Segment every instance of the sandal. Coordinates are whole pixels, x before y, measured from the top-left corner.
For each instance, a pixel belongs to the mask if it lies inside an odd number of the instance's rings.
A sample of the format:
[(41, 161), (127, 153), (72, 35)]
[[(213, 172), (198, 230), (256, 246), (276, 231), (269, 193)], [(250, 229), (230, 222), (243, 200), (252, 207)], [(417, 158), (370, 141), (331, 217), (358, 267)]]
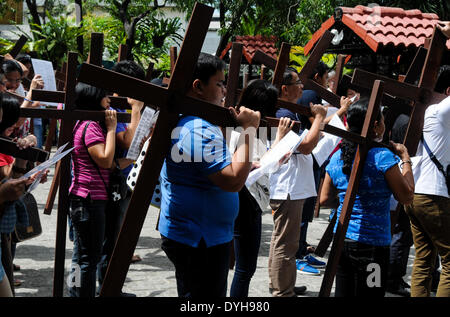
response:
[(307, 248), (307, 253), (315, 253), (316, 249), (314, 246), (308, 245)]
[(13, 264), (13, 271), (20, 271), (21, 268), (20, 265)]
[(131, 259), (131, 263), (134, 263), (142, 261), (141, 257), (138, 255), (133, 255)]

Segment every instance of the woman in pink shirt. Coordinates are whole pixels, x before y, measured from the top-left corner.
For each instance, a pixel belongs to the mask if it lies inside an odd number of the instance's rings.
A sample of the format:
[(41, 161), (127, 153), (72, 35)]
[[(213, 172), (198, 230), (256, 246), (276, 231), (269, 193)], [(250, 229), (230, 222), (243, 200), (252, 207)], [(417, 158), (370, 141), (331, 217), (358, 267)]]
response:
[(70, 214), (74, 231), (74, 246), (72, 260), (72, 280), (69, 292), (71, 297), (95, 297), (96, 277), (96, 268), (100, 258), (105, 229), (105, 213), (108, 196), (107, 190), (109, 182), (110, 168), (112, 167), (115, 148), (115, 133), (117, 122), (116, 111), (109, 110), (109, 99), (104, 91), (79, 82), (76, 87), (76, 109), (81, 110), (105, 110), (105, 123), (90, 121), (80, 121), (75, 125), (73, 133), (74, 137), (73, 142), (72, 162), (73, 176), (72, 183), (69, 190), (70, 204)]

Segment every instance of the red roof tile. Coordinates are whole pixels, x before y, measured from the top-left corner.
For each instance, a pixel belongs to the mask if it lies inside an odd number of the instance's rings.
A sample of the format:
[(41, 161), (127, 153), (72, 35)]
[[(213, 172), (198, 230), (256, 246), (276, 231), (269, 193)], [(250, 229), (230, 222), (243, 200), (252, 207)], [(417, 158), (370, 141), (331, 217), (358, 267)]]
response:
[[(348, 27), (366, 43), (375, 53), (379, 48), (390, 44), (396, 46), (403, 45), (407, 47), (411, 45), (418, 47), (423, 45), (426, 38), (431, 37), (435, 26), (439, 20), (438, 15), (431, 13), (422, 13), (419, 9), (409, 10), (405, 10), (400, 8), (388, 7), (368, 7), (359, 5), (353, 8), (341, 7), (343, 13), (342, 18), (342, 23)], [(331, 29), (335, 21), (333, 16), (323, 23), (321, 28), (314, 33), (311, 40), (307, 44), (304, 49), (305, 55), (309, 54), (314, 45), (327, 29)], [(447, 46), (450, 50), (450, 40), (447, 40)]]
[[(236, 36), (234, 43), (235, 42), (243, 43), (243, 55), (246, 59), (249, 64), (252, 64), (252, 60), (255, 52), (259, 49), (265, 53), (276, 59), (277, 59), (277, 49), (275, 45), (277, 38), (274, 36), (267, 37), (260, 35), (255, 36)], [(222, 59), (231, 48), (233, 44), (230, 42), (222, 52), (220, 58)]]

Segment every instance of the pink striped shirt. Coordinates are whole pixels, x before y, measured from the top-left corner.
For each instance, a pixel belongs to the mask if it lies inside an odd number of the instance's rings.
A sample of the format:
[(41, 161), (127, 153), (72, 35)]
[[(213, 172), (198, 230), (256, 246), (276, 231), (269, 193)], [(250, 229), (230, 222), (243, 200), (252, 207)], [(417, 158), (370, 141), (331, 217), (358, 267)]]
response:
[[(73, 177), (69, 192), (75, 195), (85, 198), (90, 194), (91, 200), (108, 200), (108, 196), (104, 181), (108, 187), (110, 173), (109, 169), (105, 169), (97, 166), (98, 170), (93, 164), (94, 164), (90, 158), (82, 139), (82, 136), (85, 125), (89, 122), (90, 123), (86, 131), (85, 140), (87, 148), (97, 144), (106, 142), (106, 134), (102, 129), (98, 122), (92, 121), (83, 121), (82, 123), (78, 122), (74, 130), (74, 146), (75, 148), (72, 152), (72, 159)], [(98, 171), (101, 172), (104, 182), (100, 176)]]

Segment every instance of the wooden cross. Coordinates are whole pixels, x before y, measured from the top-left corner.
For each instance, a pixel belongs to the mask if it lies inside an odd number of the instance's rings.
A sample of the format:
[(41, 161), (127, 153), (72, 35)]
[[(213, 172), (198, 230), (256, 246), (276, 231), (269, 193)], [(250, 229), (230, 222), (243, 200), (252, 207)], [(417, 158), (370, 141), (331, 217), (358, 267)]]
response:
[(328, 260), (321, 287), (318, 297), (329, 297), (342, 250), (351, 212), (358, 190), (360, 177), (361, 178), (366, 158), (372, 142), (369, 138), (369, 134), (372, 129), (379, 110), (379, 106), (382, 98), (384, 83), (379, 80), (375, 81), (361, 134), (362, 140), (358, 146), (349, 180), (349, 181), (337, 227), (336, 233)]
[[(152, 84), (91, 65), (83, 64), (80, 72), (79, 81), (115, 91), (121, 95), (131, 97), (159, 107), (160, 113), (150, 143), (150, 149), (146, 154), (135, 188), (116, 243), (101, 291), (100, 296), (115, 296), (119, 295), (130, 264), (129, 260), (134, 252), (151, 199), (151, 194), (155, 187), (164, 160), (169, 150), (171, 142), (170, 135), (179, 118), (179, 113), (199, 116), (216, 125), (229, 126), (235, 125), (234, 119), (226, 108), (210, 104), (184, 95), (189, 89), (191, 79), (214, 9), (198, 3), (195, 6), (168, 88), (164, 88)], [(86, 71), (91, 71), (88, 77)]]
[[(20, 37), (13, 47), (9, 53), (9, 54), (12, 58), (16, 58), (17, 56), (20, 52), (27, 41), (27, 37), (23, 35), (20, 36)], [(4, 58), (5, 57), (0, 55), (0, 63), (2, 63), (4, 59)]]
[(386, 88), (386, 92), (397, 97), (413, 101), (414, 105), (412, 109), (410, 120), (405, 138), (404, 143), (407, 148), (410, 155), (415, 155), (422, 134), (424, 117), (425, 111), (430, 104), (439, 103), (447, 96), (434, 92), (434, 87), (436, 83), (439, 67), (441, 63), (443, 55), (446, 49), (445, 44), (446, 38), (438, 28), (435, 28), (426, 57), (424, 67), (421, 74), (418, 87), (411, 84), (401, 82), (357, 69), (354, 74), (351, 82), (364, 88), (375, 80), (381, 78), (387, 83)]
[[(388, 143), (390, 133), (395, 122), (399, 115), (403, 113), (408, 114), (411, 112), (411, 105), (407, 104), (404, 100), (384, 93), (382, 98), (382, 104), (389, 107), (387, 112), (386, 112), (384, 120), (385, 124), (385, 134), (383, 138), (383, 142)], [(404, 82), (413, 84), (420, 75), (426, 56), (427, 50), (421, 47), (419, 48), (413, 61), (409, 68), (404, 80)], [(318, 256), (323, 257), (325, 254), (333, 239), (333, 231), (337, 218), (337, 213), (335, 213), (331, 219), (327, 227), (314, 252)], [(345, 74), (339, 84), (347, 88), (351, 88), (365, 95), (370, 95), (370, 90), (369, 85), (362, 87), (352, 83), (352, 77)], [(316, 204), (315, 217), (319, 216), (318, 204)]]
[[(32, 100), (38, 101), (64, 103), (65, 97), (65, 91), (56, 91), (40, 90), (32, 90)], [(94, 56), (91, 62), (101, 65), (101, 57), (103, 53), (103, 33), (93, 33), (91, 37), (91, 43), (90, 56)], [(44, 214), (50, 215), (52, 210), (59, 184), (59, 161), (55, 167), (54, 175), (50, 189), (44, 209)], [(50, 152), (53, 137), (56, 132), (57, 118), (51, 118), (50, 125), (46, 143), (46, 150)], [(129, 109), (130, 107), (126, 98), (109, 96), (111, 100), (111, 106), (120, 109)], [(126, 58), (127, 49), (126, 45), (121, 44), (119, 47), (118, 60), (119, 62), (122, 58)], [(118, 118), (119, 122), (130, 122), (130, 115), (126, 114), (118, 114)], [(64, 63), (63, 69), (67, 69), (67, 64)]]
[[(104, 111), (87, 111), (75, 110), (75, 91), (76, 81), (77, 53), (69, 52), (68, 59), (66, 77), (65, 83), (66, 83), (63, 102), (65, 105), (65, 110), (49, 109), (39, 109), (21, 108), (21, 116), (34, 118), (36, 117), (45, 118), (62, 119), (58, 144), (60, 146), (72, 140), (73, 136), (73, 128), (76, 120), (84, 120), (105, 121)], [(55, 176), (52, 185), (51, 192), (56, 193), (56, 187), (59, 181), (60, 192), (59, 190), (55, 255), (53, 295), (60, 298), (63, 294), (64, 284), (64, 269), (67, 219), (67, 211), (69, 207), (67, 195), (71, 180), (70, 173), (70, 157), (66, 156), (60, 162), (59, 167), (55, 167), (60, 171)], [(98, 57), (102, 51), (101, 46), (94, 40), (95, 44), (92, 44), (90, 58), (91, 62), (102, 63)], [(41, 90), (41, 99), (46, 101), (57, 96), (61, 97), (61, 93), (57, 92), (50, 92), (47, 97)], [(117, 113), (118, 122), (130, 122), (130, 114), (126, 113)], [(93, 39), (103, 39), (98, 35), (94, 35)], [(36, 91), (33, 90), (33, 98)]]
[[(430, 103), (442, 101), (446, 97), (436, 93), (432, 90), (435, 84), (439, 67), (445, 48), (445, 38), (437, 28), (435, 28), (426, 60), (424, 68), (422, 72), (418, 87), (380, 76), (357, 70), (355, 72), (352, 83), (366, 87), (369, 83), (374, 82), (374, 87), (369, 105), (369, 108), (364, 125), (362, 135), (366, 137), (371, 125), (375, 119), (374, 106), (378, 110), (378, 105), (382, 97), (383, 89), (380, 89), (380, 82), (379, 78), (386, 80), (385, 91), (393, 95), (415, 101), (415, 105), (413, 109), (404, 144), (408, 149), (409, 154), (414, 156), (422, 133), (424, 116), (425, 110)], [(368, 149), (366, 145), (359, 145), (353, 166), (348, 188), (345, 196), (342, 209), (324, 277), (319, 295), (322, 297), (330, 295), (331, 289), (336, 272), (346, 233), (355, 197), (358, 189), (358, 184), (354, 181), (359, 178), (363, 170), (364, 162)]]

